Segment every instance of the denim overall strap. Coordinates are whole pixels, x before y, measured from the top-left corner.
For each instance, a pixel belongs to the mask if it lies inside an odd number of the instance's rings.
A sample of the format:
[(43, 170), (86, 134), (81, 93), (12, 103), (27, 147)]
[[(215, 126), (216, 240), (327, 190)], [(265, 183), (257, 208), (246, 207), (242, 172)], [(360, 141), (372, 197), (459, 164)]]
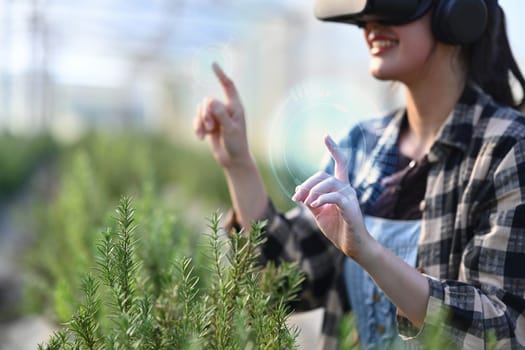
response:
[[(395, 319), (396, 311), (395, 307), (375, 284), (368, 274), (356, 263), (352, 259), (346, 258), (344, 267), (345, 281), (351, 306), (357, 322), (361, 347), (365, 349), (417, 349), (414, 344), (403, 342), (398, 336)], [(415, 266), (417, 254), (417, 245), (421, 230), (421, 220), (394, 220), (365, 216), (365, 224), (369, 232), (377, 241), (400, 257), (411, 266)]]

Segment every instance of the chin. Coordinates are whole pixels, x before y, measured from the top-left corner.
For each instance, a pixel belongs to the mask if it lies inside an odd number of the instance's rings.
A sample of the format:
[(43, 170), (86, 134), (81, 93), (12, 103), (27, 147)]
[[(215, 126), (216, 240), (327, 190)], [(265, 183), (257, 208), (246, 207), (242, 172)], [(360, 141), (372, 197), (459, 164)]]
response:
[(371, 74), (375, 79), (383, 81), (386, 81), (395, 80), (386, 75), (383, 75), (379, 73), (372, 71)]
[(402, 78), (406, 72), (406, 68), (401, 65), (397, 64), (397, 61), (393, 64), (387, 64), (383, 61), (379, 62), (372, 60), (370, 63), (369, 68), (370, 74), (376, 79), (383, 81), (402, 81)]
[(395, 80), (395, 79), (392, 74), (389, 74), (389, 72), (383, 70), (376, 67), (371, 66), (370, 68), (370, 72), (372, 76), (376, 79), (383, 81), (391, 80)]

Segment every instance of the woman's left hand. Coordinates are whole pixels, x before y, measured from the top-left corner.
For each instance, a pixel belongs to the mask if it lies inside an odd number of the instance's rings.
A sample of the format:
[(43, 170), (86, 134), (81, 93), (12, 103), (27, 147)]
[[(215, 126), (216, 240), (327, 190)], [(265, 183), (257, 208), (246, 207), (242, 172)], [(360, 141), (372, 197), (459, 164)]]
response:
[(348, 174), (348, 158), (330, 137), (326, 136), (324, 141), (327, 148), (335, 162), (334, 177), (324, 172), (319, 172), (313, 175), (302, 184), (298, 186), (292, 199), (305, 204), (313, 214), (320, 229), (329, 240), (346, 255), (358, 261), (370, 255), (374, 240), (366, 230), (356, 193), (349, 183)]
[(293, 199), (305, 204), (313, 214), (320, 229), (329, 240), (346, 255), (352, 258), (365, 269), (375, 282), (398, 308), (416, 327), (421, 327), (425, 318), (429, 296), (429, 286), (427, 278), (390, 251), (382, 246), (367, 232), (356, 194), (354, 190), (349, 183), (348, 174), (348, 159), (328, 135), (325, 139), (325, 144), (335, 162), (334, 176), (321, 172), (312, 176), (297, 188)]

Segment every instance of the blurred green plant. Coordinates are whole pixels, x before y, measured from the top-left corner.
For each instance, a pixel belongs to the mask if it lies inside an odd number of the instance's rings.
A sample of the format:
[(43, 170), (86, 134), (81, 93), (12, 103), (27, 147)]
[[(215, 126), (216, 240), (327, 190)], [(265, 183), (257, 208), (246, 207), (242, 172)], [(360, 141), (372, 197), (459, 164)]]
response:
[(128, 132), (119, 134), (91, 133), (65, 152), (62, 162), (64, 168), (76, 157), (78, 152), (84, 152), (88, 155), (92, 169), (96, 175), (101, 187), (109, 198), (118, 198), (123, 193), (129, 193), (130, 190), (135, 191), (142, 186), (143, 180), (149, 180), (158, 186), (168, 185), (177, 187), (177, 192), (186, 196), (190, 195), (197, 196), (208, 203), (215, 205), (224, 203), (228, 197), (226, 185), (222, 176), (211, 156), (204, 152), (200, 152), (187, 146), (171, 142), (167, 138), (156, 135), (138, 132)]
[[(57, 157), (56, 192), (53, 196), (46, 196), (32, 210), (31, 220), (27, 220), (28, 214), (23, 212), (24, 221), (31, 221), (33, 235), (30, 246), (25, 255), (25, 293), (23, 311), (27, 313), (42, 313), (59, 322), (65, 321), (77, 306), (78, 293), (71, 287), (80, 284), (79, 273), (93, 264), (96, 233), (109, 223), (107, 214), (116, 203), (121, 194), (128, 193), (135, 197), (140, 210), (144, 246), (141, 250), (145, 264), (155, 282), (158, 294), (161, 284), (158, 269), (175, 256), (190, 256), (198, 263), (203, 256), (197, 244), (198, 240), (194, 232), (201, 227), (203, 215), (219, 208), (229, 208), (227, 188), (222, 173), (209, 153), (195, 151), (189, 147), (175, 144), (157, 135), (130, 133), (113, 135), (94, 133), (88, 135), (77, 144), (61, 148)], [(270, 186), (275, 194), (280, 192), (277, 188)]]
[[(88, 154), (94, 171), (102, 183), (103, 188), (113, 197), (128, 193), (145, 179), (149, 179), (161, 186), (167, 184), (176, 187), (177, 193), (189, 198), (197, 198), (212, 206), (224, 205), (229, 202), (229, 195), (223, 173), (213, 158), (207, 147), (197, 149), (193, 146), (173, 141), (159, 135), (129, 131), (125, 133), (111, 135), (100, 133), (89, 134), (77, 144), (73, 146), (64, 159), (63, 164), (68, 164), (71, 158), (77, 151), (82, 150)], [(293, 203), (282, 191), (274, 179), (272, 170), (266, 162), (260, 162), (259, 167), (268, 188), (269, 194), (279, 208), (288, 209)]]
[(359, 342), (357, 330), (357, 326), (355, 322), (355, 318), (353, 314), (349, 311), (343, 318), (340, 322), (339, 327), (339, 350), (357, 350), (361, 348)]
[(97, 270), (95, 274), (87, 274), (82, 282), (83, 300), (65, 326), (52, 337), (47, 344), (40, 345), (39, 349), (238, 349), (254, 348), (282, 350), (294, 348), (297, 331), (288, 327), (286, 321), (291, 311), (288, 306), (296, 297), (303, 279), (296, 266), (283, 263), (278, 269), (271, 265), (263, 269), (258, 265), (258, 248), (262, 243), (263, 223), (254, 223), (249, 233), (235, 233), (228, 239), (223, 239), (219, 232), (219, 217), (216, 213), (211, 219), (209, 240), (210, 254), (206, 264), (210, 277), (203, 286), (199, 287), (199, 277), (195, 274), (192, 259), (187, 257), (178, 257), (159, 269), (161, 285), (159, 290), (138, 253), (139, 247), (133, 208), (129, 199), (123, 197), (118, 208), (118, 228), (105, 230), (97, 246)]
[(0, 162), (2, 170), (0, 173), (0, 198), (8, 196), (19, 190), (29, 179), (34, 170), (47, 159), (51, 157), (56, 152), (57, 146), (55, 142), (47, 135), (27, 136), (23, 137), (19, 136), (15, 136), (3, 132), (0, 136)]

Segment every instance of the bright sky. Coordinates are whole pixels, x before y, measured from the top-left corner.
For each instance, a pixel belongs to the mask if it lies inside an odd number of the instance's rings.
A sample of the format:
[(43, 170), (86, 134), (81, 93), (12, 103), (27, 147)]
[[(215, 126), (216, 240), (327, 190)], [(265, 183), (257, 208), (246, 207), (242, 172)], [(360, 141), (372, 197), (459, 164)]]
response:
[[(257, 27), (264, 26), (267, 21), (281, 16), (287, 21), (293, 14), (301, 14), (306, 21), (317, 22), (313, 16), (313, 0), (246, 0), (240, 1), (218, 0), (92, 0), (86, 1), (50, 0), (46, 2), (48, 30), (53, 58), (53, 69), (58, 78), (70, 82), (81, 80), (92, 83), (117, 80), (122, 73), (122, 56), (136, 51), (149, 43), (160, 29), (169, 32), (168, 50), (163, 53), (176, 59), (192, 54), (197, 49), (214, 43), (235, 40), (246, 40)], [(7, 72), (16, 73), (26, 70), (31, 63), (31, 46), (28, 39), (28, 21), (34, 1), (24, 0), (15, 1), (0, 0), (0, 46), (3, 52), (0, 64)], [(525, 42), (522, 38), (525, 24), (521, 16), (525, 11), (525, 0), (499, 0), (507, 15), (509, 36), (516, 55), (525, 63)], [(346, 42), (362, 39), (355, 29), (347, 28), (338, 28), (334, 25), (315, 23), (316, 28), (332, 36), (336, 35)], [(363, 59), (367, 59), (366, 52), (357, 52)]]

